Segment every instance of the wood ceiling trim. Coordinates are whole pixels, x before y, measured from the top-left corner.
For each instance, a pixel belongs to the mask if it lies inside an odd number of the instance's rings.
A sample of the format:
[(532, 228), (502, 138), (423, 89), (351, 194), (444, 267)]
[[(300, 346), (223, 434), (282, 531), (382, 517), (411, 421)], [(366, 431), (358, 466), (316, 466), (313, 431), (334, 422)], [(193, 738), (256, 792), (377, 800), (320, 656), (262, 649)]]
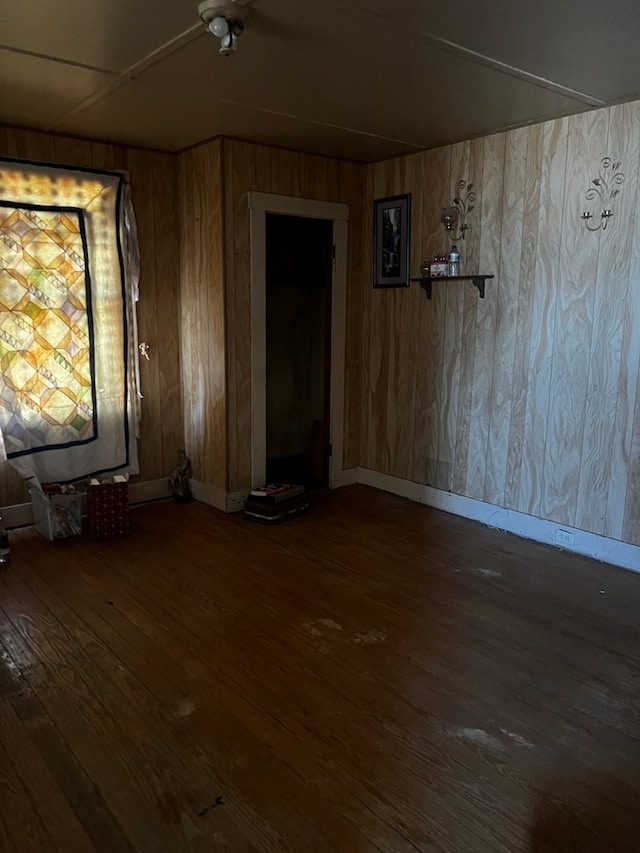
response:
[(108, 95), (130, 80), (134, 80), (137, 76), (170, 56), (205, 34), (202, 23), (199, 22), (157, 48), (119, 74), (109, 83), (99, 89), (90, 96), (82, 100), (72, 108), (61, 115), (53, 124), (46, 128), (47, 132), (55, 132), (69, 118), (76, 115)]
[(588, 94), (571, 88), (468, 48), (454, 42), (432, 34), (424, 30), (408, 31), (404, 22), (399, 26), (397, 16), (381, 14), (349, 0), (329, 0), (333, 5), (346, 8), (379, 23), (383, 21), (388, 31), (395, 31), (402, 39), (413, 38), (426, 42), (440, 50), (448, 52), (497, 71), (547, 89), (554, 92), (580, 101), (593, 107), (604, 106), (607, 102)]
[(237, 101), (228, 99), (220, 99), (220, 102), (231, 106), (288, 119), (307, 124), (330, 128), (345, 132), (406, 146), (413, 152), (424, 148), (424, 144), (420, 142), (415, 142), (386, 136), (363, 130), (356, 129), (329, 122), (309, 118), (290, 113), (283, 112)]
[(117, 76), (117, 72), (97, 66), (92, 65), (39, 52), (10, 46), (11, 45), (0, 44), (0, 51), (4, 51), (12, 53), (49, 61), (73, 67), (96, 72), (106, 75), (113, 76)]
[(554, 92), (579, 101), (594, 107), (604, 106), (606, 102), (594, 96), (576, 90), (522, 69), (518, 68), (445, 39), (426, 33), (419, 33), (422, 38), (442, 50), (465, 58), (476, 63), (524, 81), (547, 89)]

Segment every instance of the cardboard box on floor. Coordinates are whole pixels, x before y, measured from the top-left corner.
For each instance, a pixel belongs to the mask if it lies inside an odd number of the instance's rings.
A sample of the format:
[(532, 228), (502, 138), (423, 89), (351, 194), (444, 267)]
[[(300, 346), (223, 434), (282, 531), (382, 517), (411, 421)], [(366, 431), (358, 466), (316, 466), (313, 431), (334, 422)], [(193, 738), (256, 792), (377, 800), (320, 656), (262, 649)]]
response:
[(30, 491), (33, 511), (34, 523), (37, 531), (46, 538), (52, 541), (80, 534), (82, 525), (81, 516), (81, 494), (54, 494), (48, 495), (39, 489), (33, 488)]

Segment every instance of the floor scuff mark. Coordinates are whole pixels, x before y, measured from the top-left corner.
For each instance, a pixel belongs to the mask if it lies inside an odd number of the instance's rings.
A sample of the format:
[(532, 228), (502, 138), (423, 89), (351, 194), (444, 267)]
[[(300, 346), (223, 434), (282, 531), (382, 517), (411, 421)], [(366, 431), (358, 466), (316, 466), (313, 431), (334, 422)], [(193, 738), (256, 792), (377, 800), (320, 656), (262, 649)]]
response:
[(473, 742), (494, 752), (504, 752), (504, 747), (501, 741), (484, 730), (477, 728), (463, 728), (455, 731), (455, 736), (462, 740)]
[(364, 634), (357, 634), (353, 641), (355, 644), (370, 645), (381, 643), (385, 641), (387, 637), (386, 633), (380, 630), (372, 630)]
[(384, 630), (378, 629), (372, 629), (364, 633), (359, 633), (344, 629), (342, 625), (329, 618), (323, 618), (309, 622), (304, 623), (304, 628), (311, 636), (318, 637), (336, 639), (364, 646), (376, 645), (385, 642), (387, 638), (387, 634)]
[(500, 731), (506, 736), (512, 740), (517, 746), (528, 749), (532, 749), (535, 748), (535, 745), (529, 741), (523, 736), (505, 729), (501, 728)]
[(507, 739), (506, 743), (497, 736), (495, 736), (480, 728), (462, 728), (453, 732), (449, 732), (450, 735), (462, 740), (476, 744), (496, 753), (504, 752), (508, 746), (512, 744), (520, 748), (527, 749), (532, 749), (536, 746), (523, 736), (503, 728), (499, 729), (500, 733)]
[(479, 567), (469, 569), (470, 573), (474, 575), (479, 577), (492, 578), (502, 578), (502, 572), (496, 570)]
[(306, 631), (313, 636), (320, 637), (324, 635), (329, 631), (334, 633), (343, 631), (342, 625), (328, 618), (324, 618), (303, 624)]
[(342, 632), (343, 628), (340, 624), (329, 618), (318, 619), (317, 623), (330, 630)]

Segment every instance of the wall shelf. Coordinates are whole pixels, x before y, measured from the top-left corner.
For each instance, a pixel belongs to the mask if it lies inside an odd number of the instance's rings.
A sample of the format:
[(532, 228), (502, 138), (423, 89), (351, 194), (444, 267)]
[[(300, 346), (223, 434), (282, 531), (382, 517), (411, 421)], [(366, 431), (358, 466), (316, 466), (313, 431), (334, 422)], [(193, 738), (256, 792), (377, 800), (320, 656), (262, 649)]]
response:
[(488, 275), (480, 274), (474, 275), (448, 276), (421, 277), (411, 279), (412, 282), (418, 282), (425, 291), (428, 299), (431, 300), (432, 296), (432, 282), (445, 281), (452, 281), (471, 280), (478, 290), (480, 298), (485, 298), (485, 284), (486, 280), (495, 278), (493, 274)]

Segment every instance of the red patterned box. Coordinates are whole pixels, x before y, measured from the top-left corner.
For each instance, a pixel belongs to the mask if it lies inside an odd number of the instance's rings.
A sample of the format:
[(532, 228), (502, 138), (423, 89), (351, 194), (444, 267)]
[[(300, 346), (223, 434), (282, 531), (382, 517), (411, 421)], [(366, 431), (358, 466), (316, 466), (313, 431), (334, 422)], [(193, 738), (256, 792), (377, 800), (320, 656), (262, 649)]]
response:
[(87, 487), (87, 499), (88, 531), (91, 539), (108, 539), (126, 536), (130, 532), (128, 482), (102, 482), (95, 484), (90, 481)]

